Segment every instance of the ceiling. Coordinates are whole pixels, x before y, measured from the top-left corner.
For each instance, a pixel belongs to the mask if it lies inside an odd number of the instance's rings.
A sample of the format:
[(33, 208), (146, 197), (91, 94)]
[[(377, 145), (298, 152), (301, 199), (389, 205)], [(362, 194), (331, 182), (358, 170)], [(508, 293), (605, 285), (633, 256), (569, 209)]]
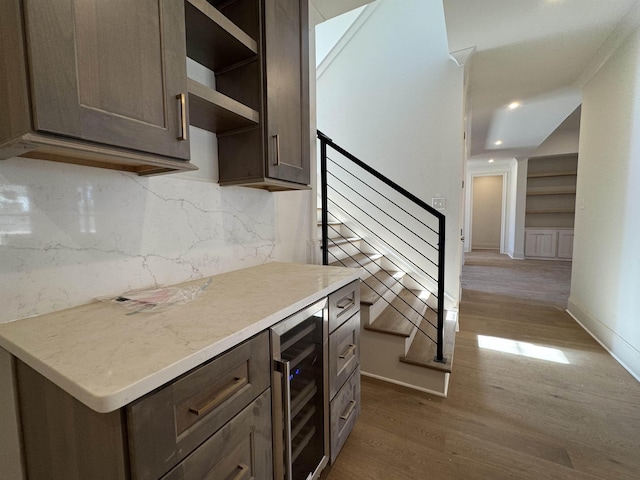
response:
[[(593, 60), (617, 26), (622, 23), (629, 12), (636, 14), (639, 8), (634, 6), (639, 0), (442, 0), (445, 13), (449, 50), (457, 60), (467, 55), (454, 53), (474, 49), (470, 62), (469, 82), (471, 111), (470, 156), (477, 159), (490, 158), (528, 157), (555, 132), (577, 137), (579, 129), (579, 107), (581, 103), (581, 89)], [(371, 2), (373, 0), (311, 0), (311, 14), (316, 24)], [(511, 109), (507, 106), (518, 101), (518, 107)]]
[[(581, 75), (607, 39), (637, 1), (631, 0), (443, 0), (450, 53), (475, 47), (475, 52), (471, 58), (469, 83), (471, 107), (470, 155), (475, 158), (529, 156), (580, 104)], [(562, 126), (563, 131), (580, 128), (575, 114), (571, 120)], [(519, 102), (519, 106), (512, 109), (507, 108), (513, 102)]]

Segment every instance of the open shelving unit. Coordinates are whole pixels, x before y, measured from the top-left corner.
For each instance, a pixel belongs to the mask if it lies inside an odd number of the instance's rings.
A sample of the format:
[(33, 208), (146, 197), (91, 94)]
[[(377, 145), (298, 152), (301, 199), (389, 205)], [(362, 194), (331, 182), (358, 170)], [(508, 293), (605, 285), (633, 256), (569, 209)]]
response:
[(577, 162), (577, 154), (548, 157), (542, 157), (529, 159), (527, 179), (527, 194), (525, 224), (526, 228), (573, 228), (575, 211), (576, 196)]
[[(189, 115), (191, 125), (219, 134), (240, 129), (258, 126), (260, 122), (260, 102), (247, 100), (256, 97), (255, 92), (259, 90), (260, 82), (259, 69), (246, 66), (258, 62), (259, 45), (256, 39), (259, 28), (257, 0), (241, 0), (229, 1), (185, 0), (185, 12), (187, 56), (215, 73), (216, 77), (216, 88), (205, 85), (191, 78), (188, 79)], [(240, 88), (236, 87), (225, 89), (223, 85), (236, 82), (218, 82), (218, 76), (225, 75), (235, 76), (237, 70), (243, 77)], [(235, 23), (236, 18), (243, 27), (252, 32), (253, 36)]]
[(529, 159), (527, 178), (527, 196), (525, 216), (525, 257), (571, 260), (572, 255), (574, 218), (575, 214), (577, 169), (577, 154), (548, 157), (542, 157)]

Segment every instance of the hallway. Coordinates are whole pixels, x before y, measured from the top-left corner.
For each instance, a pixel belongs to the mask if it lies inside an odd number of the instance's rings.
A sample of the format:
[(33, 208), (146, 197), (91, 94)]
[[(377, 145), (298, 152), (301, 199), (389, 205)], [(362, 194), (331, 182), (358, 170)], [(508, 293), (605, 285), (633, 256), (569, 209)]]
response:
[(514, 261), (503, 255), (476, 252), (467, 255), (462, 278), (464, 291), (460, 311), (460, 331), (457, 337), (453, 370), (447, 400), (362, 378), (362, 415), (335, 465), (324, 478), (331, 480), (376, 479), (385, 480), (554, 479), (637, 479), (640, 475), (640, 384), (612, 358), (564, 311), (569, 289), (570, 263), (545, 261)]

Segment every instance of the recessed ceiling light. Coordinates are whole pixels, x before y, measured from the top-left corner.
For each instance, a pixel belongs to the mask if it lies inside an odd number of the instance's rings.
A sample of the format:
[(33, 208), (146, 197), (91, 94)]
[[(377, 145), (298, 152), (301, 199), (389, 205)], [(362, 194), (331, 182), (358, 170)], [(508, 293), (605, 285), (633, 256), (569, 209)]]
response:
[(494, 163), (494, 159), (492, 158), (487, 161), (490, 163)]
[(502, 140), (497, 140), (496, 142), (495, 140), (495, 145), (498, 146), (503, 144)]
[(508, 107), (508, 108), (512, 110), (518, 108), (520, 106), (520, 102), (515, 101), (511, 103), (510, 103)]

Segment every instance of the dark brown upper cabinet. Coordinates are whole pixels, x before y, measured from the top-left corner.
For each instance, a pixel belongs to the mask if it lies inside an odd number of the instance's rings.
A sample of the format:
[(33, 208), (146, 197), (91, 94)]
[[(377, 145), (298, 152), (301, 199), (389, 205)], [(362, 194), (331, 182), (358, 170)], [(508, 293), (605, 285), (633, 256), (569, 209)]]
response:
[(189, 98), (191, 114), (191, 124), (216, 133), (218, 137), (218, 152), (219, 182), (223, 185), (240, 185), (267, 189), (272, 191), (308, 188), (310, 180), (309, 53), (308, 0), (186, 0), (187, 56), (215, 72), (215, 88), (207, 87), (189, 78)]
[(20, 155), (30, 157), (133, 171), (145, 175), (195, 169), (189, 162), (185, 27), (184, 3), (173, 0), (115, 1), (81, 0), (52, 0), (44, 3), (7, 0), (8, 8), (0, 20), (3, 43), (0, 49), (0, 91), (0, 109), (10, 113), (0, 120), (0, 159)]

